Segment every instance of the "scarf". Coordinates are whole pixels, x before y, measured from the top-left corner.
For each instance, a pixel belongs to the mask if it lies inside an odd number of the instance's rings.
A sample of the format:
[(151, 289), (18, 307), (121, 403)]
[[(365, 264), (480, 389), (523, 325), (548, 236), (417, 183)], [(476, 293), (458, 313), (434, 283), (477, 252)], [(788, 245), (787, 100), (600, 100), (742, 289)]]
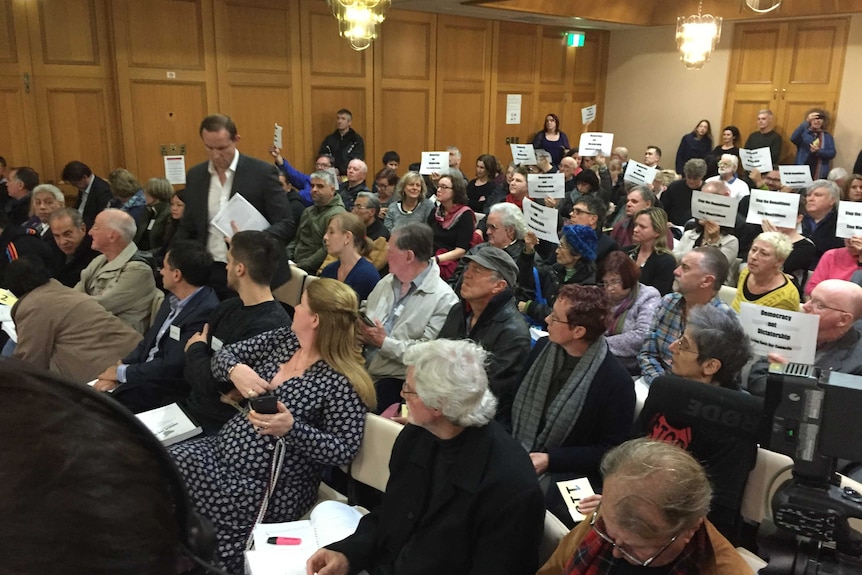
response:
[(625, 320), (628, 313), (636, 301), (639, 293), (639, 281), (632, 289), (627, 297), (625, 298), (611, 310), (607, 328), (607, 335), (614, 335), (623, 333)]
[(138, 190), (121, 208), (123, 211), (127, 212), (133, 208), (142, 206), (146, 206), (146, 200), (144, 194), (142, 190)]
[[(443, 207), (439, 205), (435, 213), (435, 219), (443, 229), (448, 230), (456, 223), (460, 216), (466, 212), (473, 213), (468, 206), (464, 205), (455, 204), (449, 212), (443, 213)], [(475, 224), (475, 218), (474, 220), (474, 226)]]
[(587, 394), (597, 371), (609, 351), (604, 336), (599, 336), (588, 348), (575, 367), (570, 377), (548, 407), (545, 427), (539, 430), (543, 409), (553, 375), (561, 368), (566, 352), (560, 345), (549, 342), (529, 369), (516, 395), (513, 405), (513, 435), (531, 452), (542, 452), (562, 444), (576, 424)]

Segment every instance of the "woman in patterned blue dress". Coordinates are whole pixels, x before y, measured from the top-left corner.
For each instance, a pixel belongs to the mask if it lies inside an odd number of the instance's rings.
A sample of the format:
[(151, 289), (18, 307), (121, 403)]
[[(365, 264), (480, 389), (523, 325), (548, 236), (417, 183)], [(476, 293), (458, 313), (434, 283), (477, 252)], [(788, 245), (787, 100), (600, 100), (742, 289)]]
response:
[[(296, 309), (292, 329), (286, 326), (224, 347), (213, 356), (212, 368), (215, 378), (235, 384), (234, 395), (246, 398), (272, 392), (278, 399), (278, 413), (269, 415), (250, 411), (247, 416), (237, 413), (216, 436), (176, 444), (169, 449), (186, 481), (192, 499), (199, 512), (210, 519), (216, 527), (219, 545), (218, 560), (231, 573), (242, 573), (243, 552), (255, 521), (278, 522), (297, 520), (315, 503), (322, 469), (327, 465), (347, 465), (358, 451), (364, 429), (365, 413), (374, 403), (375, 391), (356, 345), (355, 326), (359, 307), (354, 290), (337, 280), (320, 279), (310, 284)], [(275, 480), (270, 493), (270, 476)]]

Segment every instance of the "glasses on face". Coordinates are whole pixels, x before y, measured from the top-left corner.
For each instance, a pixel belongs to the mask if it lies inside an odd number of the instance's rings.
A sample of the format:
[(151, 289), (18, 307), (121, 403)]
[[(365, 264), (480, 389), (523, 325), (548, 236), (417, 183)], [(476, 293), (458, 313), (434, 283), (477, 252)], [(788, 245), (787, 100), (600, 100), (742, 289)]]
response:
[[(575, 207), (574, 209), (573, 207), (571, 214), (575, 216), (588, 215), (595, 215), (594, 213), (580, 208)], [(584, 182), (578, 182), (580, 183), (578, 184), (582, 183)]]
[(328, 163), (318, 162), (314, 164), (317, 169), (327, 169), (332, 167), (328, 164)]
[(679, 536), (679, 534), (673, 536), (660, 550), (645, 561), (638, 558), (621, 546), (616, 543), (606, 532), (604, 522), (602, 518), (598, 516), (599, 508), (594, 513), (590, 523), (592, 530), (602, 539), (613, 547), (631, 563), (643, 567), (647, 567), (673, 544)]
[(352, 209), (355, 211), (356, 210), (361, 210), (370, 209), (366, 206), (358, 204), (354, 204)]
[(620, 287), (622, 284), (622, 280), (618, 278), (616, 279), (612, 279), (604, 280), (603, 284), (605, 288), (607, 288), (614, 287), (612, 288)]
[(452, 190), (453, 188), (452, 186), (440, 185), (439, 183), (437, 186), (437, 190)]
[(818, 298), (811, 298), (808, 303), (817, 311), (822, 311), (826, 309), (837, 311), (841, 313), (851, 313), (844, 310), (826, 305), (823, 301)]
[(553, 312), (552, 313), (548, 315), (547, 319), (551, 322), (556, 323), (564, 323), (562, 324), (570, 325), (568, 321), (566, 320), (557, 318)]
[(686, 340), (681, 337), (677, 340), (678, 349), (682, 352), (697, 353), (697, 350), (693, 349), (691, 344)]
[(407, 395), (417, 395), (418, 397), (418, 393), (407, 388), (407, 382), (405, 381), (402, 385), (401, 392), (402, 394)]

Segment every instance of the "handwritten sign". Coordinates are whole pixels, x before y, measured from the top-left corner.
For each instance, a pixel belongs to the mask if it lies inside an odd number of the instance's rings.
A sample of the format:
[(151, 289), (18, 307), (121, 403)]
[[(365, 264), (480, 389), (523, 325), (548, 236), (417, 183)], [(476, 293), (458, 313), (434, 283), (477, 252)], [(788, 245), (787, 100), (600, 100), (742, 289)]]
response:
[(555, 208), (546, 207), (532, 201), (528, 198), (524, 198), (523, 203), (523, 210), (528, 228), (535, 233), (538, 238), (555, 244), (559, 244), (559, 239), (557, 235), (558, 210)]
[(552, 173), (550, 174), (528, 174), (528, 195), (532, 198), (543, 198), (547, 197), (554, 198), (565, 198), (565, 176), (561, 173)]
[(186, 182), (186, 176), (185, 157), (182, 155), (176, 155), (174, 156), (164, 156), (165, 178), (173, 185), (184, 185)]
[(808, 165), (780, 165), (779, 168), (781, 185), (791, 187), (804, 187), (812, 183), (810, 168)]
[(573, 520), (577, 523), (587, 518), (577, 510), (578, 505), (582, 499), (594, 494), (593, 488), (587, 478), (578, 478), (578, 479), (556, 482), (559, 489), (563, 500), (566, 504)]
[(511, 146), (513, 161), (518, 165), (537, 165), (537, 162), (534, 148), (532, 144), (511, 144)]
[(851, 238), (857, 236), (862, 236), (862, 203), (849, 201), (840, 201), (838, 208), (838, 213), (836, 231), (836, 236), (843, 238)]
[(749, 171), (754, 170), (764, 173), (772, 170), (772, 161), (770, 148), (765, 147), (756, 149), (739, 149), (742, 168)]
[(741, 302), (739, 321), (751, 341), (752, 350), (758, 355), (766, 355), (770, 353), (776, 353), (785, 357), (788, 361), (806, 364), (814, 364), (816, 344), (819, 325), (819, 315), (788, 311), (776, 308), (761, 306), (746, 302)]
[(735, 227), (739, 198), (707, 193), (693, 190), (691, 203), (692, 215), (696, 219), (712, 221), (716, 223), (720, 226), (731, 227)]
[(275, 123), (274, 126), (274, 132), (273, 145), (278, 148), (282, 149), (283, 140), (282, 139), (283, 127)]
[(506, 125), (515, 124), (521, 124), (521, 117), (522, 95), (518, 94), (508, 94), (506, 104)]
[(580, 156), (595, 156), (600, 155), (611, 156), (614, 134), (610, 133), (592, 132), (581, 133), (579, 144), (579, 152)]
[(624, 175), (624, 181), (640, 185), (651, 185), (653, 182), (657, 174), (657, 169), (640, 163), (633, 160), (629, 160)]
[(582, 123), (586, 125), (590, 123), (595, 119), (597, 110), (597, 105), (592, 105), (581, 109), (582, 119)]
[(449, 165), (448, 161), (449, 155), (447, 151), (439, 152), (423, 151), (421, 155), (420, 174), (423, 175), (437, 174), (444, 175), (449, 173)]
[(796, 228), (796, 222), (800, 198), (799, 194), (777, 192), (755, 189), (751, 189), (749, 209), (746, 219), (746, 223), (759, 224), (765, 219), (777, 227), (784, 228)]

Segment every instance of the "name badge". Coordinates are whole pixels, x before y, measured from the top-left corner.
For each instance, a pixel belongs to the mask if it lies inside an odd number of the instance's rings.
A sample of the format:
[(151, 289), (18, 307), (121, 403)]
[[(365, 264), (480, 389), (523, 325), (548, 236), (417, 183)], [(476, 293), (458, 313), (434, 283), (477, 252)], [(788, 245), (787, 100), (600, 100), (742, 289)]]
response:
[(149, 231), (153, 229), (155, 223), (155, 219), (151, 219), (148, 224), (147, 229)]
[(223, 346), (223, 342), (218, 338), (214, 336), (211, 339), (211, 348), (213, 352), (218, 352)]
[(176, 341), (179, 341), (181, 332), (179, 326), (171, 325), (169, 328), (169, 334), (170, 338)]

